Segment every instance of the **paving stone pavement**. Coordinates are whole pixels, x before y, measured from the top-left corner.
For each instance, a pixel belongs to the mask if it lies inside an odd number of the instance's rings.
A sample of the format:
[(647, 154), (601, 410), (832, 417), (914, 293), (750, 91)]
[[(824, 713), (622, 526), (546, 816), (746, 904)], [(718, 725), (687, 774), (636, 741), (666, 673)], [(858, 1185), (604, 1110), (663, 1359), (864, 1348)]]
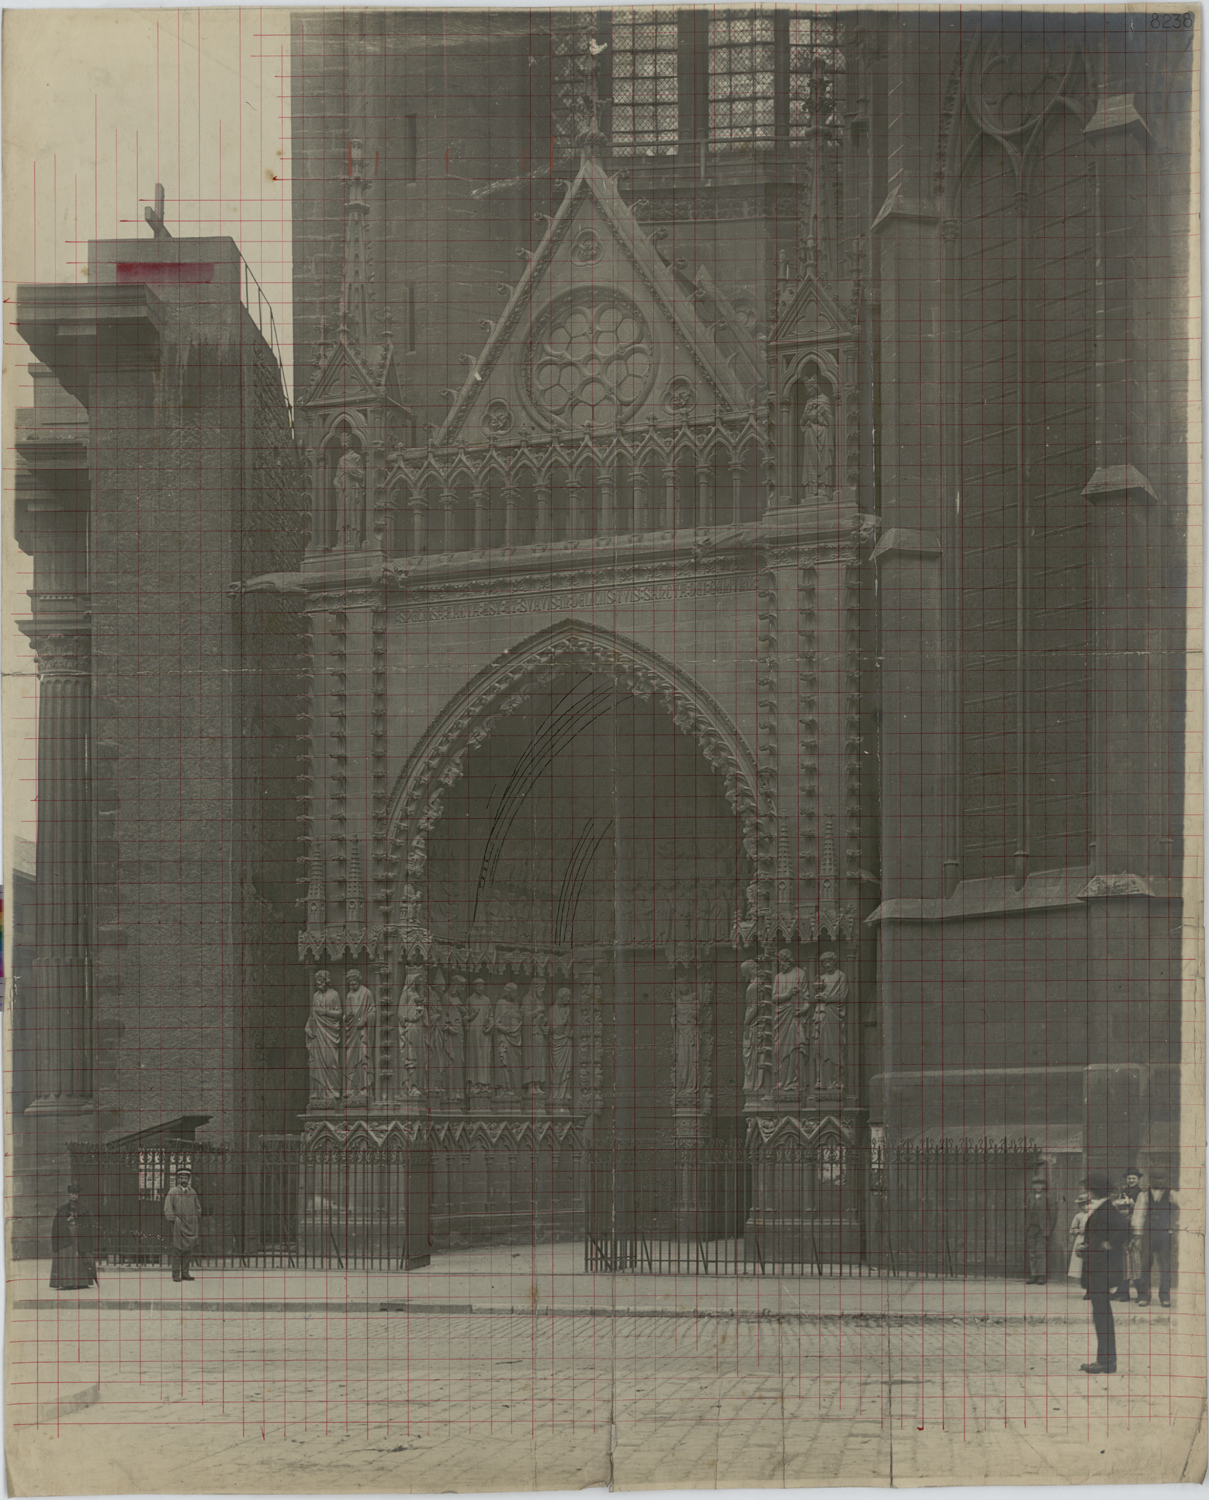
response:
[[(628, 1278), (641, 1284), (631, 1306), (617, 1306), (606, 1284), (574, 1306), (523, 1312), (434, 1305), (431, 1296), (386, 1312), (381, 1302), (252, 1310), (198, 1311), (147, 1281), (142, 1306), (18, 1296), (9, 1309), (9, 1468), (15, 1492), (413, 1491), (567, 1488), (609, 1483), (626, 1489), (980, 1482), (1080, 1482), (1097, 1466), (1127, 1482), (1157, 1477), (1154, 1454), (1166, 1454), (1167, 1477), (1178, 1477), (1182, 1455), (1199, 1454), (1203, 1347), (1198, 1320), (1137, 1308), (1119, 1319), (1121, 1374), (1112, 1379), (1079, 1373), (1093, 1335), (1082, 1299), (1055, 1301), (1054, 1317), (988, 1317), (986, 1288), (950, 1285), (945, 1316), (896, 1313), (893, 1299), (827, 1302), (797, 1282), (777, 1294), (786, 1314), (737, 1317), (749, 1287), (728, 1297), (715, 1283), (677, 1289), (671, 1309), (661, 1312), (662, 1278)], [(60, 1371), (90, 1374), (100, 1387), (99, 1403), (40, 1423)], [(213, 1276), (198, 1283), (198, 1298), (213, 1295)]]

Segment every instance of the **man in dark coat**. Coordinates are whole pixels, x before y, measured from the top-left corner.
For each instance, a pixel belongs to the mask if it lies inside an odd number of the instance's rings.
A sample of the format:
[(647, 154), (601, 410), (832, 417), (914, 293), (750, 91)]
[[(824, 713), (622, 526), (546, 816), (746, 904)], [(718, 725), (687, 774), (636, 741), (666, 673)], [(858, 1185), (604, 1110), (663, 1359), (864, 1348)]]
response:
[(1043, 1284), (1047, 1281), (1050, 1241), (1056, 1227), (1057, 1207), (1048, 1197), (1047, 1182), (1044, 1173), (1038, 1173), (1030, 1185), (1026, 1214), (1026, 1246), (1027, 1284)]
[(1125, 1258), (1130, 1231), (1129, 1218), (1111, 1201), (1112, 1185), (1107, 1173), (1095, 1173), (1088, 1176), (1085, 1182), (1093, 1200), (1084, 1231), (1085, 1247), (1081, 1282), (1088, 1293), (1097, 1337), (1097, 1356), (1094, 1363), (1081, 1365), (1081, 1370), (1091, 1374), (1114, 1374), (1117, 1367), (1115, 1332), (1111, 1300), (1118, 1287), (1127, 1276)]
[(1150, 1303), (1151, 1261), (1157, 1259), (1159, 1267), (1159, 1300), (1163, 1307), (1170, 1307), (1172, 1235), (1178, 1204), (1165, 1169), (1153, 1168), (1150, 1173), (1149, 1186), (1135, 1205), (1133, 1219), (1135, 1236), (1139, 1249), (1138, 1306), (1146, 1306)]
[(67, 1201), (56, 1211), (51, 1230), (52, 1266), (49, 1287), (59, 1290), (81, 1290), (97, 1283), (96, 1264), (97, 1238), (91, 1215), (80, 1206), (80, 1188), (74, 1182), (67, 1187)]

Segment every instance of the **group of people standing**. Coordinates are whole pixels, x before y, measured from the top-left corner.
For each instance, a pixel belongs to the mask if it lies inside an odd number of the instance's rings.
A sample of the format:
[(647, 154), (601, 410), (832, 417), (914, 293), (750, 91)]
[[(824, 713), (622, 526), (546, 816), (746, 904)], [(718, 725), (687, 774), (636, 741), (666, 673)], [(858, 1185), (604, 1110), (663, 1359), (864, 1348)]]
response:
[(1118, 1368), (1112, 1302), (1130, 1302), (1130, 1282), (1136, 1286), (1138, 1306), (1150, 1305), (1151, 1267), (1158, 1261), (1160, 1305), (1170, 1307), (1172, 1243), (1177, 1201), (1166, 1172), (1157, 1166), (1150, 1171), (1148, 1185), (1143, 1189), (1142, 1174), (1132, 1168), (1126, 1173), (1123, 1184), (1115, 1190), (1108, 1173), (1090, 1173), (1071, 1227), (1072, 1241), (1070, 1273), (1078, 1276), (1090, 1303), (1097, 1337), (1097, 1359), (1080, 1367), (1089, 1374), (1113, 1374)]
[[(51, 1227), (52, 1260), (49, 1286), (59, 1291), (82, 1290), (98, 1284), (99, 1237), (94, 1217), (82, 1204), (79, 1184), (68, 1184), (65, 1201), (56, 1212)], [(172, 1278), (174, 1282), (194, 1281), (189, 1268), (201, 1235), (201, 1205), (192, 1183), (192, 1169), (185, 1165), (177, 1170), (173, 1187), (167, 1193), (164, 1204), (164, 1219), (170, 1227)]]

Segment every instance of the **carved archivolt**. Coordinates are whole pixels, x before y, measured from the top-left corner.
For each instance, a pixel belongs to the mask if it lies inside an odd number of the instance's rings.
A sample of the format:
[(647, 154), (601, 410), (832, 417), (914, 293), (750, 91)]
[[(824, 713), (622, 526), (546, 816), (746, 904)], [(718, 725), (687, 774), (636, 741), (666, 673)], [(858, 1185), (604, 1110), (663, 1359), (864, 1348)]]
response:
[[(517, 711), (555, 674), (569, 666), (581, 666), (612, 678), (619, 689), (641, 699), (659, 701), (678, 728), (694, 737), (706, 761), (721, 774), (726, 797), (740, 820), (745, 847), (754, 855), (764, 800), (757, 790), (756, 767), (750, 751), (724, 710), (700, 685), (656, 653), (614, 633), (572, 619), (537, 634), (485, 668), (438, 715), (409, 760), (391, 796), (389, 812), (391, 863), (396, 873), (395, 900), (405, 899), (408, 888), (414, 890), (426, 867), (429, 835), (442, 816), (446, 794), (463, 777), (469, 752), (486, 742), (502, 720)], [(404, 927), (408, 926), (406, 910), (400, 910)]]

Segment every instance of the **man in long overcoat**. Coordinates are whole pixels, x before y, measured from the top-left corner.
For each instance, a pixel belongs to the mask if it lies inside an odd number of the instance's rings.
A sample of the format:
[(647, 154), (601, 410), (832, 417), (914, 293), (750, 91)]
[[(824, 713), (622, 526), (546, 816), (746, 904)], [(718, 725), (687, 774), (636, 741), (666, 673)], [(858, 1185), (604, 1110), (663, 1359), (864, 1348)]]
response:
[(176, 1173), (176, 1184), (166, 1196), (164, 1212), (165, 1218), (173, 1227), (173, 1282), (195, 1280), (189, 1273), (189, 1266), (200, 1235), (201, 1212), (199, 1199), (191, 1184), (191, 1170), (183, 1168)]
[(1097, 1355), (1094, 1363), (1081, 1365), (1081, 1369), (1090, 1374), (1114, 1374), (1117, 1367), (1115, 1332), (1111, 1301), (1116, 1290), (1127, 1275), (1125, 1258), (1130, 1230), (1129, 1220), (1111, 1200), (1112, 1185), (1107, 1173), (1092, 1173), (1085, 1181), (1093, 1202), (1084, 1230), (1085, 1242), (1082, 1283), (1088, 1293), (1097, 1337)]

